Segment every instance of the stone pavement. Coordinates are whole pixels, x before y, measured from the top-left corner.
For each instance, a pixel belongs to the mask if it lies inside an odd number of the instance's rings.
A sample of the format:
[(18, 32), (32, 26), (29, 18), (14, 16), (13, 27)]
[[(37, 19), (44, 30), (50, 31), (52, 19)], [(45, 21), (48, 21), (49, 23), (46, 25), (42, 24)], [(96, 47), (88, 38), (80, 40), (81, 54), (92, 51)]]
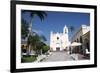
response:
[(85, 60), (86, 59), (85, 56), (84, 56), (80, 54), (71, 54), (71, 58), (72, 57), (76, 60)]
[(42, 62), (46, 62), (59, 61), (70, 61), (75, 59), (69, 55), (66, 51), (58, 51), (56, 52), (52, 52), (52, 54), (44, 59)]

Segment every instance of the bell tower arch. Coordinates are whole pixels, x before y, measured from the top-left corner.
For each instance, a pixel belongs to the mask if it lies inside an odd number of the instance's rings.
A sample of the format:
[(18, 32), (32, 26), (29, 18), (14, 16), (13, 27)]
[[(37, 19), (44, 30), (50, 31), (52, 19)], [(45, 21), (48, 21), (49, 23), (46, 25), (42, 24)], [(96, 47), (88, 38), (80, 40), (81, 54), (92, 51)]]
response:
[(63, 29), (63, 33), (66, 34), (68, 34), (68, 27), (65, 25)]

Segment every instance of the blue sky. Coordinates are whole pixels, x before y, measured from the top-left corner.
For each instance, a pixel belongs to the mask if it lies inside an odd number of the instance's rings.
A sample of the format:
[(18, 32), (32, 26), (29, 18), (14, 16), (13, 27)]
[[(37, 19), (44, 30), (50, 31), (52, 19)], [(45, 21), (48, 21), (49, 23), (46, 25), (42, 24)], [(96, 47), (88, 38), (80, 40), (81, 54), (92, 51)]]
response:
[[(79, 13), (73, 12), (58, 12), (46, 11), (47, 15), (48, 16), (44, 19), (45, 20), (41, 22), (40, 18), (37, 16), (36, 15), (33, 21), (33, 28), (32, 26), (34, 32), (35, 31), (36, 32), (40, 35), (44, 35), (46, 37), (47, 41), (48, 45), (49, 44), (50, 36), (50, 32), (52, 31), (56, 33), (57, 32), (63, 32), (63, 28), (65, 25), (69, 27), (69, 26), (73, 26), (75, 28), (74, 32), (70, 33), (72, 32), (69, 32), (69, 37), (73, 37), (72, 36), (75, 31), (77, 31), (77, 30), (82, 24), (89, 25), (90, 25), (90, 14), (88, 13), (81, 13), (77, 12)], [(25, 14), (22, 15), (27, 22), (29, 22), (30, 18), (28, 14), (29, 13)]]

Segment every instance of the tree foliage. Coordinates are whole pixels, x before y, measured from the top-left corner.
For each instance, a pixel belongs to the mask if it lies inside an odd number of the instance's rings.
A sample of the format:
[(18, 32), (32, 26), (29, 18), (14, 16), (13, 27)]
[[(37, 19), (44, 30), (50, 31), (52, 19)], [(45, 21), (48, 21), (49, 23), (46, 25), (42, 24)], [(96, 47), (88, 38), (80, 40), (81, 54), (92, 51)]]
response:
[(28, 23), (23, 19), (21, 19), (21, 38), (24, 38), (24, 40), (26, 36), (27, 38), (28, 32)]

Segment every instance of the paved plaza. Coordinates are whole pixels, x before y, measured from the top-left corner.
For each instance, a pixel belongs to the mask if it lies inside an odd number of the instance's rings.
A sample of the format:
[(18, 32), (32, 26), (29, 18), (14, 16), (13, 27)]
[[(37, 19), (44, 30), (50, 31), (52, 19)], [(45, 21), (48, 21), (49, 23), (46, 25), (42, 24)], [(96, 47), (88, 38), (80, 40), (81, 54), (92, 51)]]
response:
[(47, 62), (58, 61), (68, 61), (75, 60), (65, 51), (55, 51), (57, 52), (52, 52), (52, 54), (44, 59), (43, 62)]

